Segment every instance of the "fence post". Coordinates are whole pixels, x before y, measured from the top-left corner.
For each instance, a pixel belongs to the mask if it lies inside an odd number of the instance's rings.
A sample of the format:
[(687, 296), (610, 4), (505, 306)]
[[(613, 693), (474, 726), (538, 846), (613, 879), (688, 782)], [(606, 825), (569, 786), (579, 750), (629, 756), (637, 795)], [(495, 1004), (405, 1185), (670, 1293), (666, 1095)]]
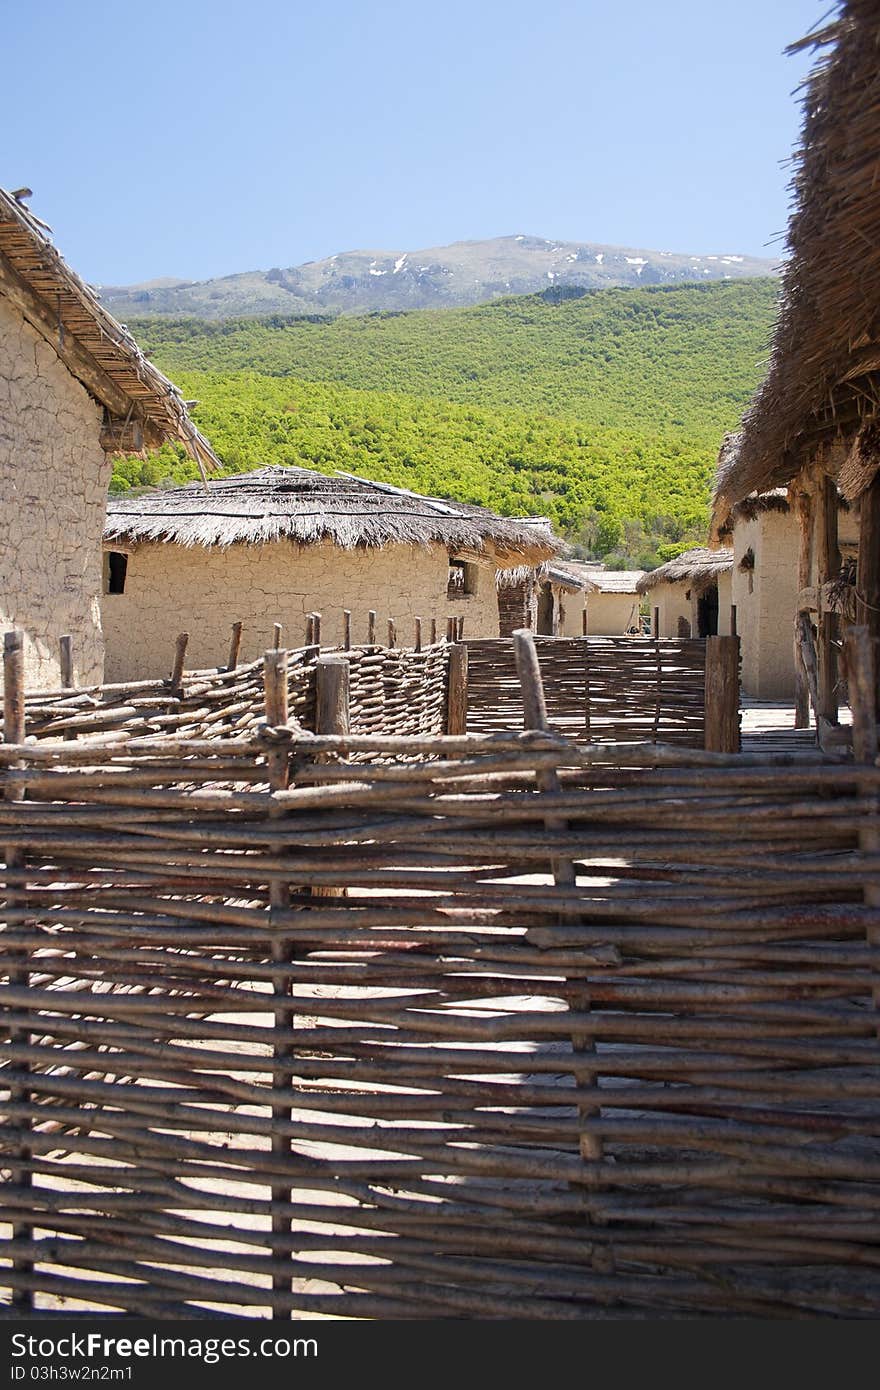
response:
[[(62, 687), (66, 689), (74, 689), (73, 639), (69, 633), (61, 636), (59, 640), (60, 656), (60, 670)], [(67, 731), (64, 735), (64, 741), (76, 741), (77, 736), (75, 731)]]
[[(878, 752), (878, 739), (876, 706), (877, 694), (877, 644), (866, 625), (849, 627), (844, 644), (845, 667), (852, 718), (853, 753), (856, 764), (875, 765)], [(861, 854), (874, 856), (880, 853), (880, 823), (877, 795), (868, 790), (862, 793), (865, 803), (864, 821), (859, 830), (859, 849)], [(865, 905), (874, 908), (880, 907), (880, 888), (869, 881), (863, 889)], [(875, 951), (880, 947), (880, 928), (869, 926), (866, 933), (868, 947)], [(878, 982), (872, 989), (875, 1010), (880, 1009), (880, 972), (875, 968), (873, 973)]]
[(735, 753), (740, 751), (739, 682), (739, 656), (740, 638), (731, 636), (715, 636), (706, 639), (705, 676), (705, 733), (704, 746), (707, 751)]
[(388, 619), (387, 630), (387, 645), (389, 649), (396, 649), (396, 621), (392, 618)]
[(377, 615), (375, 610), (368, 610), (368, 628), (367, 643), (370, 647), (375, 645), (376, 629), (376, 619)]
[[(316, 661), (316, 710), (315, 733), (323, 735), (347, 736), (350, 732), (350, 664), (347, 658), (340, 656), (324, 656)], [(310, 896), (317, 898), (344, 898), (347, 894), (346, 885), (313, 885)], [(319, 754), (318, 762), (325, 759)]]
[(421, 617), (416, 616), (414, 620), (414, 627), (415, 631), (414, 642), (414, 650), (421, 653), (422, 647), (422, 621)]
[(179, 633), (176, 641), (175, 654), (170, 681), (172, 693), (177, 696), (182, 695), (182, 681), (187, 647), (189, 636), (188, 632)]
[[(24, 677), (24, 637), (21, 631), (13, 630), (4, 634), (4, 743), (19, 745), (25, 742), (26, 728)], [(6, 851), (6, 868), (21, 881), (17, 887), (6, 886), (6, 901), (9, 908), (25, 908), (28, 900), (22, 878), (26, 857), (23, 847), (9, 847)], [(22, 1166), (9, 1162), (11, 1182), (24, 1194), (34, 1185), (30, 1165), (32, 1154), (30, 1145), (24, 1140), (15, 1147)], [(30, 984), (27, 948), (7, 949), (9, 985), (27, 989)], [(33, 1311), (33, 1289), (26, 1287), (13, 1287), (11, 1298), (13, 1308), (23, 1314)], [(28, 1221), (14, 1221), (11, 1230), (13, 1242), (30, 1243), (33, 1237), (33, 1227)], [(9, 1103), (30, 1106), (32, 1097), (27, 1085), (9, 1084)], [(33, 1275), (34, 1263), (32, 1257), (19, 1255), (12, 1258), (12, 1269), (27, 1280)], [(9, 1028), (9, 1041), (14, 1053), (16, 1044), (31, 1045), (31, 1033), (27, 1027), (14, 1026)], [(8, 801), (23, 800), (24, 794), (22, 787), (11, 784), (4, 789), (4, 799)], [(27, 1057), (18, 1060), (13, 1054), (11, 1068), (26, 1073), (31, 1069)], [(30, 1120), (18, 1119), (17, 1128), (30, 1132)], [(26, 1012), (17, 1005), (17, 1011)]]
[(449, 650), (449, 672), (448, 679), (446, 733), (452, 735), (464, 735), (467, 731), (468, 689), (468, 656), (467, 647), (462, 644), (453, 644)]
[[(550, 729), (542, 680), (533, 634), (525, 628), (513, 632), (514, 655), (522, 692), (525, 729), (546, 731)], [(576, 885), (576, 871), (573, 863), (568, 858), (552, 858), (551, 869), (556, 887), (573, 890)], [(594, 1072), (582, 1086), (579, 1076), (574, 1079), (579, 1090), (596, 1091), (598, 1100), (578, 1103), (578, 1114), (581, 1119), (588, 1120), (599, 1113), (597, 1077)], [(583, 1132), (578, 1140), (581, 1158), (592, 1160), (602, 1159), (602, 1140), (593, 1135)], [(554, 769), (535, 773), (539, 791), (554, 794), (561, 790), (558, 772)], [(590, 1033), (572, 1033), (573, 1053), (595, 1053), (595, 1042)], [(568, 821), (557, 816), (545, 816), (544, 821), (546, 829), (564, 834), (568, 831)], [(574, 979), (571, 984), (584, 986), (584, 991), (577, 1000), (581, 1012), (588, 1013), (591, 1008), (587, 982)]]
[[(276, 647), (264, 654), (264, 696), (266, 721), (269, 728), (285, 727), (288, 722), (288, 652)], [(274, 1093), (290, 1088), (292, 1075), (294, 1008), (276, 1004), (273, 1010), (274, 1026), (272, 1081)], [(274, 876), (269, 885), (269, 913), (272, 962), (281, 965), (289, 965), (291, 960), (291, 942), (282, 935), (278, 915), (289, 910), (289, 883)], [(290, 1206), (291, 1185), (275, 1182), (271, 1188), (271, 1222), (273, 1259), (289, 1259), (290, 1216), (277, 1209)], [(267, 756), (270, 790), (285, 790), (289, 781), (289, 747), (285, 744), (269, 746)], [(273, 1318), (289, 1316), (291, 1276), (272, 1273), (272, 1290), (276, 1297), (271, 1300)], [(271, 1153), (281, 1163), (289, 1160), (290, 1140), (288, 1134), (272, 1132)], [(286, 1127), (291, 1117), (290, 1105), (277, 1103), (273, 1096), (272, 1117)], [(291, 982), (289, 974), (285, 979), (274, 978), (275, 995), (290, 993)], [(269, 817), (277, 817), (282, 812), (272, 803), (269, 809)]]
[(352, 615), (350, 610), (343, 610), (343, 648), (350, 651), (351, 645), (351, 619)]
[(430, 625), (430, 645), (435, 646), (437, 643), (437, 621), (436, 617), (432, 617)]
[(239, 620), (232, 625), (232, 635), (227, 666), (227, 670), (236, 670), (239, 658), (243, 625)]

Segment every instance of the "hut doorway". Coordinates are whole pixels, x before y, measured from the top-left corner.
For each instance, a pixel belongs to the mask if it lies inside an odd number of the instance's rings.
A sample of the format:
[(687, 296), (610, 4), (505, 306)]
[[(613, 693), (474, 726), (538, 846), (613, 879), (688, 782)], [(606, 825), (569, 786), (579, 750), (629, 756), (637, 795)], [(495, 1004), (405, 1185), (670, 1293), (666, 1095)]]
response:
[(698, 637), (703, 638), (718, 635), (719, 596), (717, 582), (713, 582), (700, 594), (697, 600), (697, 613)]
[(554, 599), (552, 589), (549, 584), (542, 584), (539, 592), (537, 613), (536, 632), (540, 635), (554, 635)]

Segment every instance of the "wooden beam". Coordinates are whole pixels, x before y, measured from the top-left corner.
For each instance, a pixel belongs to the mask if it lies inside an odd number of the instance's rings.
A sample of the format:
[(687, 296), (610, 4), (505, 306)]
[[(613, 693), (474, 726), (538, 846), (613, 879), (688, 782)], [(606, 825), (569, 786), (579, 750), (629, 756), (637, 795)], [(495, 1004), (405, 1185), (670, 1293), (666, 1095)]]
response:
[(67, 368), (86, 388), (90, 393), (110, 410), (112, 414), (125, 418), (132, 404), (131, 399), (59, 320), (19, 275), (3, 252), (0, 250), (0, 291), (54, 350)]
[[(820, 587), (838, 575), (841, 563), (838, 539), (838, 496), (836, 482), (824, 475), (819, 478), (814, 498), (814, 540), (816, 556), (816, 581)], [(817, 650), (818, 672), (818, 715), (835, 725), (838, 721), (837, 670), (836, 640), (838, 635), (838, 618), (833, 612), (819, 612)]]
[(449, 669), (448, 680), (446, 733), (450, 735), (464, 734), (467, 730), (468, 693), (468, 648), (462, 644), (453, 644), (449, 651)]

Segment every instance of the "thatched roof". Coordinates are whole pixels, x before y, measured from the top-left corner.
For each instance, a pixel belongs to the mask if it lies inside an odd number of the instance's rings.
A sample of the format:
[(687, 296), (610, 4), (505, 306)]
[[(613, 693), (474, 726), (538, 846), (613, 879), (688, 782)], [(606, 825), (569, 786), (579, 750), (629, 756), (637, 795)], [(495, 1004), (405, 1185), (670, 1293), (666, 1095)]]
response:
[(329, 476), (308, 468), (272, 466), (232, 477), (154, 491), (141, 496), (110, 497), (104, 535), (106, 541), (154, 541), (209, 547), (245, 543), (261, 543), (287, 538), (305, 545), (327, 539), (346, 549), (401, 543), (420, 545), (442, 544), (452, 551), (488, 551), (500, 568), (539, 564), (565, 549), (544, 518), (506, 519), (475, 505), (422, 496), (408, 490), (338, 472)]
[(645, 593), (661, 583), (671, 583), (688, 582), (692, 584), (702, 584), (733, 568), (733, 549), (726, 547), (715, 548), (697, 547), (685, 552), (656, 569), (645, 574), (636, 585), (638, 593)]
[[(804, 123), (793, 176), (795, 204), (787, 235), (791, 255), (783, 271), (781, 303), (767, 376), (744, 418), (742, 437), (733, 457), (718, 468), (715, 528), (735, 504), (752, 493), (788, 483), (813, 454), (840, 445), (844, 455), (862, 426), (878, 417), (880, 410), (880, 205), (880, 0), (844, 0), (833, 23), (794, 46), (820, 49), (821, 55), (806, 85)], [(873, 473), (857, 467), (852, 487), (841, 489), (852, 499)], [(880, 452), (872, 446), (875, 468)]]
[(212, 470), (219, 464), (209, 444), (193, 423), (178, 389), (146, 358), (130, 334), (101, 305), (96, 294), (65, 262), (48, 237), (49, 229), (28, 210), (22, 200), (29, 190), (19, 190), (19, 197), (0, 188), (0, 292), (53, 347), (67, 368), (108, 411), (109, 425), (102, 442), (109, 453), (130, 450), (134, 423), (144, 446), (153, 447), (165, 441), (180, 441), (203, 469)]

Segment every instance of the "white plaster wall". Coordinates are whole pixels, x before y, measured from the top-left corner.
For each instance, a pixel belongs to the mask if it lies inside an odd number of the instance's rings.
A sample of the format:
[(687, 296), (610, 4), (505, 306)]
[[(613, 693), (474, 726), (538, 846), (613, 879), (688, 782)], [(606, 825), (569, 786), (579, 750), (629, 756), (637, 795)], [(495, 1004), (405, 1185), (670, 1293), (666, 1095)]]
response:
[(25, 633), (26, 682), (29, 689), (50, 688), (60, 683), (59, 637), (67, 632), (73, 636), (75, 677), (80, 684), (102, 679), (103, 655), (99, 598), (101, 586), (101, 539), (111, 464), (100, 447), (101, 409), (64, 366), (54, 351), (0, 294), (0, 496), (3, 500), (2, 541), (0, 548), (0, 631), (16, 627)]
[(445, 633), (447, 615), (464, 615), (464, 636), (498, 636), (498, 615), (494, 559), (476, 566), (477, 593), (454, 599), (446, 598), (449, 556), (443, 546), (390, 545), (379, 549), (344, 550), (327, 542), (302, 547), (284, 539), (261, 546), (235, 545), (225, 548), (184, 547), (166, 542), (136, 545), (129, 556), (124, 594), (101, 597), (106, 646), (106, 680), (111, 681), (161, 676), (171, 670), (176, 634), (189, 631), (186, 668), (197, 669), (226, 664), (233, 621), (243, 622), (241, 661), (255, 659), (273, 644), (273, 623), (282, 622), (282, 646), (303, 646), (308, 613), (321, 612), (321, 645), (335, 645), (342, 641), (344, 608), (352, 611), (352, 641), (366, 642), (369, 609), (377, 611), (377, 641), (386, 641), (388, 618), (396, 620), (398, 645), (413, 645), (415, 616), (423, 618), (423, 641), (429, 641), (431, 617), (437, 617), (440, 634)]
[(590, 593), (586, 596), (587, 618), (587, 631), (589, 636), (624, 635), (632, 625), (638, 626), (639, 616), (640, 596), (636, 594), (604, 593)]
[(583, 633), (583, 616), (585, 594), (581, 591), (572, 593), (557, 587), (559, 610), (559, 621), (558, 636), (563, 637), (581, 637)]
[(664, 639), (678, 637), (678, 618), (683, 617), (691, 624), (691, 601), (685, 597), (689, 587), (687, 583), (660, 583), (649, 590), (646, 596), (653, 624), (654, 609), (659, 607), (659, 630), (656, 635)]

